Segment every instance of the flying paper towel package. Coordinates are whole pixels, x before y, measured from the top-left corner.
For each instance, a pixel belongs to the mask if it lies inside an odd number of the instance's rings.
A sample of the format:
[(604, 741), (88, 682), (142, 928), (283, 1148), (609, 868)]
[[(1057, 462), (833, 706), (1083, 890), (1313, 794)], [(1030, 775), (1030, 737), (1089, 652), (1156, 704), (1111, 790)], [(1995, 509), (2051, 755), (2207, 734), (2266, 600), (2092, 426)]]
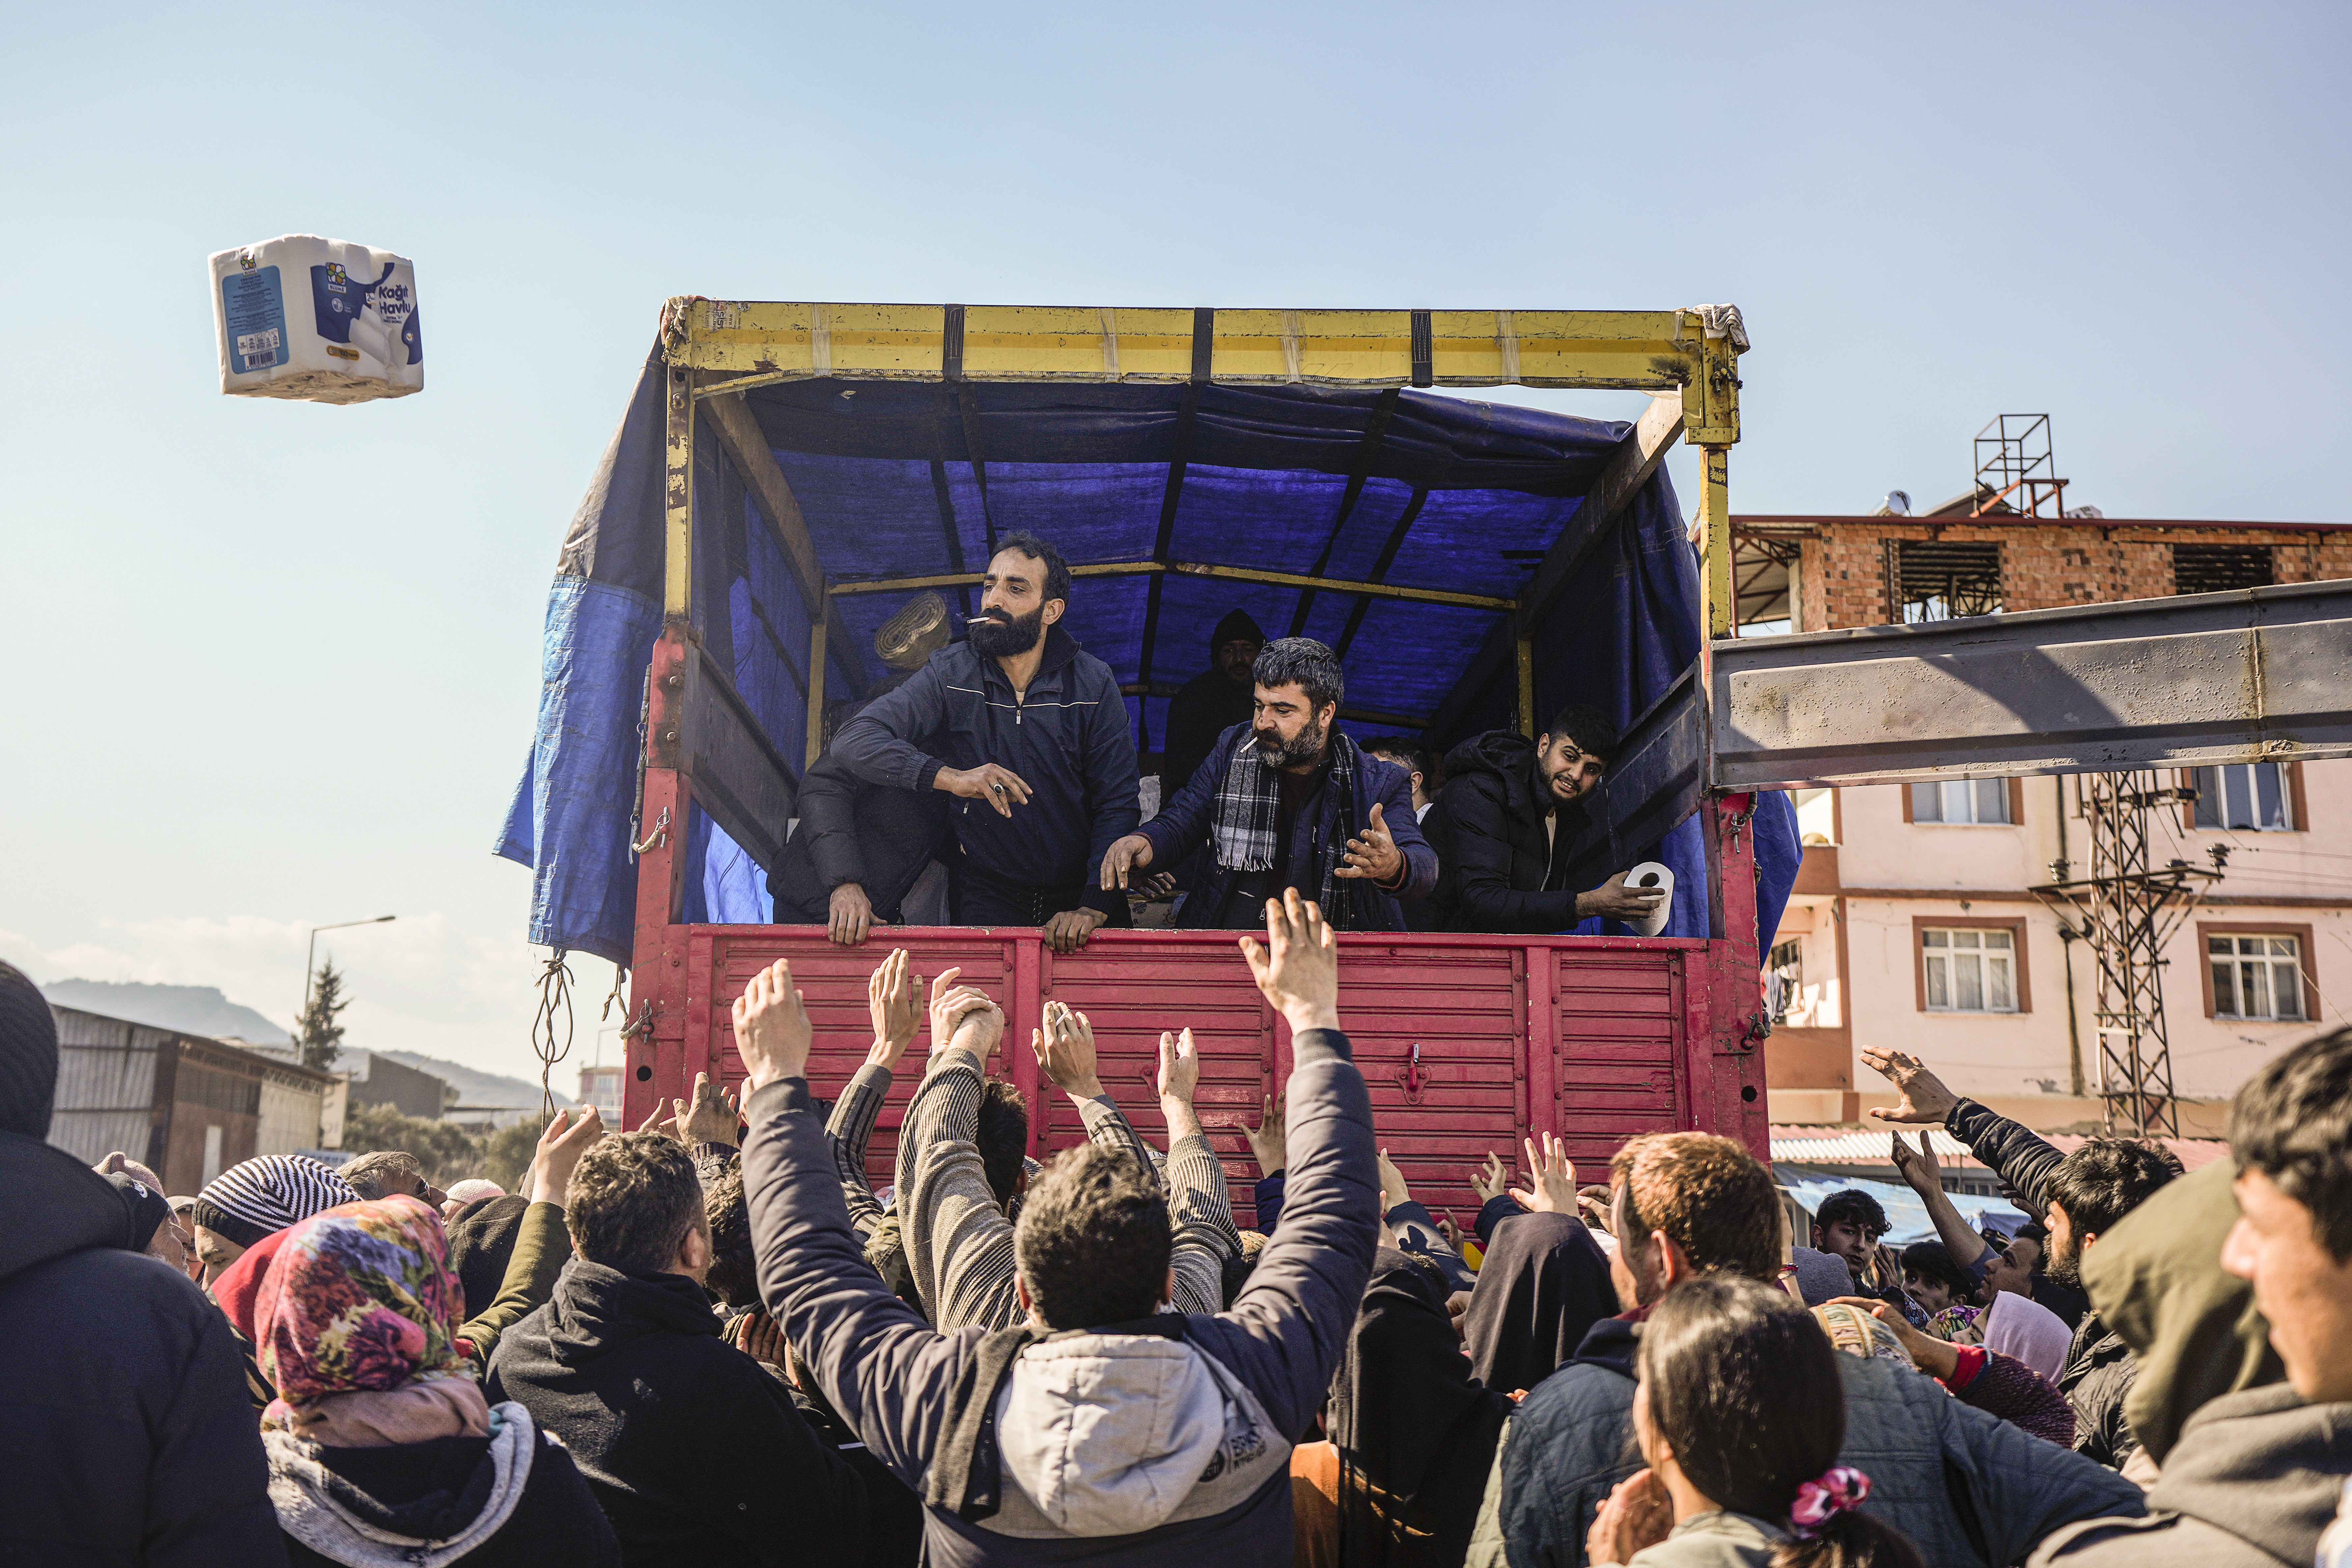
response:
[(423, 389), (423, 351), (413, 263), (387, 250), (309, 235), (292, 235), (212, 255), (210, 266), (224, 394), (346, 404), (406, 395)]

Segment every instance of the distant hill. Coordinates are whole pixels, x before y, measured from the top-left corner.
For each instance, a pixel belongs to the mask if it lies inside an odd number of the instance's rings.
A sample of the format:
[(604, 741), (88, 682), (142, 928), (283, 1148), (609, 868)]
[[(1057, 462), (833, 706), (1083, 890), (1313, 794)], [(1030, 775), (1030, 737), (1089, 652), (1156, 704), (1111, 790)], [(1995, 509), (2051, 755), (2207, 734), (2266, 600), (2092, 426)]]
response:
[(291, 1043), (290, 1034), (252, 1008), (230, 1001), (215, 987), (102, 982), (75, 978), (52, 982), (39, 987), (47, 998), (56, 1005), (183, 1033), (211, 1037), (233, 1037), (255, 1045), (280, 1046)]
[[(459, 1089), (459, 1106), (497, 1106), (536, 1109), (541, 1103), (541, 1091), (538, 1083), (485, 1072), (448, 1060), (401, 1049), (370, 1052), (437, 1077)], [(551, 1081), (559, 1105), (576, 1100), (578, 1082), (577, 1065), (569, 1062), (559, 1064)]]

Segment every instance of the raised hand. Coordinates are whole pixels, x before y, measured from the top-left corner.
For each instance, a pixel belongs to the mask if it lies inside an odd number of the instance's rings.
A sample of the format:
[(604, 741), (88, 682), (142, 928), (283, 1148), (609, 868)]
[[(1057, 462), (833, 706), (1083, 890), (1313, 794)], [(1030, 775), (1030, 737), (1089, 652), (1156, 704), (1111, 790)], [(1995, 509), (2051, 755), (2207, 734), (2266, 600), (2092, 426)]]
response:
[(673, 1099), (673, 1123), (680, 1139), (690, 1145), (703, 1143), (736, 1145), (739, 1113), (736, 1099), (711, 1080), (708, 1072), (698, 1071), (691, 1102)]
[(1160, 1037), (1159, 1065), (1157, 1086), (1161, 1100), (1177, 1100), (1190, 1106), (1195, 1098), (1200, 1072), (1200, 1060), (1192, 1030), (1188, 1027), (1179, 1032), (1162, 1032)]
[(915, 1037), (921, 1017), (917, 991), (920, 977), (912, 974), (907, 951), (895, 949), (869, 976), (869, 1012), (875, 1031), (867, 1063), (887, 1069), (894, 1068)]
[(1248, 1142), (1261, 1177), (1270, 1176), (1286, 1168), (1286, 1109), (1280, 1097), (1270, 1091), (1264, 1096), (1260, 1124), (1255, 1130), (1244, 1123), (1241, 1129)]
[(1532, 1192), (1513, 1188), (1510, 1195), (1531, 1212), (1552, 1212), (1574, 1215), (1579, 1212), (1576, 1173), (1567, 1155), (1564, 1142), (1548, 1131), (1543, 1134), (1540, 1156), (1535, 1139), (1524, 1142), (1532, 1174), (1530, 1181)]
[(747, 1068), (746, 1092), (753, 1092), (774, 1080), (803, 1076), (813, 1043), (813, 1026), (800, 992), (793, 986), (788, 961), (781, 960), (753, 974), (741, 996), (732, 1004), (732, 1021), (740, 1055)]
[(674, 1114), (665, 1114), (667, 1106), (676, 1102), (665, 1102), (657, 1098), (647, 1117), (635, 1131), (641, 1133), (650, 1131), (675, 1138), (679, 1135)]
[(1266, 943), (1262, 947), (1251, 935), (1239, 938), (1239, 946), (1263, 994), (1288, 1020), (1294, 1034), (1310, 1028), (1338, 1029), (1336, 941), (1319, 909), (1289, 887), (1280, 900), (1269, 900), (1266, 906)]
[(1405, 860), (1385, 826), (1383, 804), (1376, 802), (1370, 810), (1368, 826), (1361, 834), (1346, 841), (1344, 855), (1345, 864), (1333, 871), (1336, 877), (1368, 879), (1380, 887), (1396, 883), (1402, 874)]
[(1105, 1092), (1098, 1075), (1097, 1048), (1088, 1018), (1057, 1001), (1047, 1001), (1042, 1008), (1042, 1028), (1034, 1030), (1032, 1046), (1043, 1076), (1073, 1098), (1082, 1100), (1099, 1098)]
[(973, 1026), (982, 1037), (966, 1047), (980, 1056), (984, 1067), (1003, 1028), (1003, 1013), (985, 994), (975, 987), (957, 985), (961, 969), (953, 966), (933, 980), (929, 994), (930, 1048), (935, 1054), (958, 1042), (957, 1036), (974, 1017), (982, 1020)]
[(1381, 1195), (1381, 1207), (1384, 1215), (1400, 1204), (1410, 1200), (1410, 1191), (1398, 1167), (1392, 1162), (1386, 1148), (1381, 1146), (1377, 1154), (1377, 1169)]
[(1864, 1047), (1860, 1054), (1864, 1064), (1888, 1079), (1899, 1094), (1898, 1103), (1893, 1108), (1872, 1107), (1869, 1113), (1872, 1118), (1890, 1122), (1935, 1125), (1943, 1123), (1959, 1101), (1916, 1056), (1879, 1047)]
[(522, 1187), (532, 1202), (563, 1205), (570, 1177), (587, 1149), (607, 1134), (599, 1112), (593, 1106), (558, 1111), (544, 1130), (539, 1140)]
[(1914, 1151), (1900, 1132), (1891, 1134), (1892, 1160), (1903, 1180), (1916, 1191), (1922, 1193), (1940, 1189), (1939, 1164), (1930, 1144), (1930, 1134), (1924, 1131), (1920, 1135), (1920, 1147)]
[(1513, 1173), (1490, 1149), (1482, 1166), (1469, 1173), (1470, 1184), (1483, 1205), (1506, 1193), (1513, 1179)]

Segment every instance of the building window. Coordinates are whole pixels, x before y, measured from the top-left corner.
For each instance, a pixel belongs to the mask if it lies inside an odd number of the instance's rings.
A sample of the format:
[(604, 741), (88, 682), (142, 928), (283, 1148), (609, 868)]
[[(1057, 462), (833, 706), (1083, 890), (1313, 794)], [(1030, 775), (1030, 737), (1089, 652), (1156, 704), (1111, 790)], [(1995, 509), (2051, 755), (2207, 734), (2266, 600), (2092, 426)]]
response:
[(1926, 1007), (1929, 1011), (1979, 1012), (2017, 1012), (2013, 963), (2013, 938), (2011, 931), (1930, 927), (1923, 932)]
[(1769, 952), (1765, 967), (1767, 980), (1769, 1015), (1775, 1024), (1785, 1023), (1790, 1008), (1799, 1005), (1801, 992), (1801, 943), (1800, 938), (1776, 943)]
[(2273, 763), (2257, 763), (2194, 769), (2194, 786), (2198, 793), (2194, 814), (2195, 826), (2263, 831), (2294, 831), (2297, 826), (2292, 808), (2293, 793), (2285, 766)]
[(2002, 587), (1999, 542), (1947, 542), (1939, 541), (1888, 541), (1900, 620), (1907, 624), (1996, 614), (2002, 610)]
[(2268, 586), (2275, 582), (2273, 549), (2267, 545), (2179, 544), (2173, 547), (2177, 593), (2186, 595)]
[(1909, 786), (1913, 822), (1955, 825), (2004, 825), (2011, 822), (2009, 782), (2003, 778), (1915, 783)]
[(2209, 935), (2208, 940), (2215, 1016), (2255, 1020), (2301, 1020), (2305, 1016), (2299, 940), (2292, 935)]

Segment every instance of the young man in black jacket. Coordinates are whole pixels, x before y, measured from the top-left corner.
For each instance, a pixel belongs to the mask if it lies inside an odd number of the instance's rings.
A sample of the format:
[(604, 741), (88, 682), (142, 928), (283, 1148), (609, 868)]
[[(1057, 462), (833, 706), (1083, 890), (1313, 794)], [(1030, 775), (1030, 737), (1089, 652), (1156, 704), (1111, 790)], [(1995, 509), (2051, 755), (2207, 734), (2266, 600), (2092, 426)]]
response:
[(723, 1339), (702, 1284), (713, 1257), (700, 1183), (688, 1150), (666, 1134), (642, 1132), (606, 1138), (583, 1155), (567, 1187), (565, 1218), (575, 1247), (549, 1302), (506, 1331), (493, 1354), (484, 1389), (492, 1404), (513, 1399), (565, 1445), (607, 1514), (630, 1568), (693, 1562), (770, 1564), (856, 1563), (864, 1553), (866, 1506), (862, 1483), (834, 1446), (813, 1434), (782, 1385)]
[(1616, 728), (1590, 707), (1571, 705), (1554, 717), (1548, 732), (1533, 742), (1511, 730), (1492, 731), (1460, 743), (1445, 759), (1446, 785), (1422, 826), (1439, 859), (1442, 873), (1432, 900), (1438, 930), (1498, 932), (1554, 932), (1570, 930), (1590, 917), (1635, 922), (1647, 917), (1662, 895), (1658, 890), (1625, 888), (1622, 871), (1599, 889), (1580, 892), (1568, 888), (1560, 845), (1572, 839), (1618, 744)]
[(67, 1152), (47, 1144), (59, 1059), (54, 1015), (31, 981), (0, 963), (0, 1341), (14, 1350), (0, 1394), (0, 1468), (8, 1504), (0, 1510), (0, 1562), (106, 1565), (283, 1564), (283, 1537), (267, 1491), (268, 1469), (236, 1346), (224, 1315), (184, 1274), (142, 1252), (163, 1205), (137, 1203)]
[(1070, 594), (1070, 572), (1055, 546), (1026, 531), (1004, 535), (986, 571), (981, 612), (971, 620), (969, 640), (944, 647), (907, 683), (877, 700), (839, 731), (833, 747), (845, 769), (870, 784), (953, 795), (949, 813), (961, 851), (954, 862), (959, 924), (1041, 925), (1056, 951), (1075, 951), (1101, 925), (1131, 923), (1124, 892), (1098, 889), (1091, 874), (1111, 844), (1132, 830), (1139, 818), (1137, 759), (1123, 699), (1112, 671), (1060, 628)]

